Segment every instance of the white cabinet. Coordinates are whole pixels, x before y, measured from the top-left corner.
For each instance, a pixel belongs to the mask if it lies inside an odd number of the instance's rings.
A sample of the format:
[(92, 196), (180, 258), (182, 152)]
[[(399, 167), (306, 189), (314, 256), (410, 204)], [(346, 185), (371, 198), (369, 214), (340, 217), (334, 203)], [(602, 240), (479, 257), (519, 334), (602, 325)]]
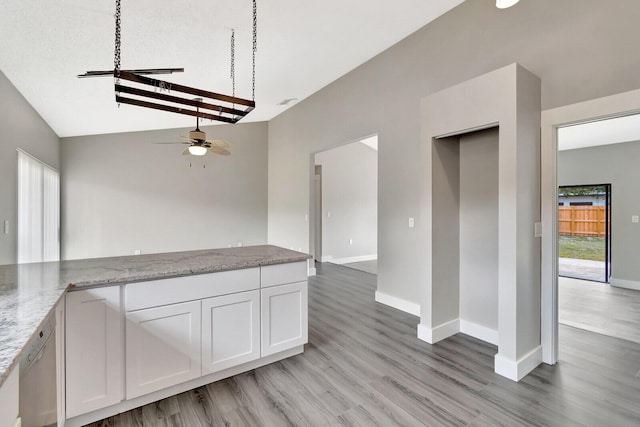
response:
[(14, 427), (20, 425), (19, 410), (19, 366), (15, 366), (0, 389), (0, 427)]
[(260, 355), (260, 291), (256, 290), (206, 299), (202, 301), (202, 365), (203, 375), (212, 373), (258, 359)]
[(73, 417), (120, 402), (123, 398), (122, 357), (122, 334), (120, 292), (120, 286), (114, 286), (71, 292), (66, 295), (66, 356), (66, 417)]
[(200, 300), (140, 310), (126, 313), (126, 395), (129, 399), (199, 377), (201, 373), (201, 303)]
[(261, 355), (264, 357), (305, 344), (308, 340), (308, 304), (307, 281), (289, 284), (269, 287), (261, 289)]

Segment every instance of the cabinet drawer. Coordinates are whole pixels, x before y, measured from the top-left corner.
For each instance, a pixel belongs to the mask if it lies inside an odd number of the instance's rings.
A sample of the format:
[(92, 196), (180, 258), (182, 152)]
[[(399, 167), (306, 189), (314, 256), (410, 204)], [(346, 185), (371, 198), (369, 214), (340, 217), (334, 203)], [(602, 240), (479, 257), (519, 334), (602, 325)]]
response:
[(307, 280), (307, 262), (305, 261), (292, 263), (280, 264), (261, 267), (261, 288), (284, 284), (299, 282)]
[(126, 286), (125, 297), (125, 303), (126, 311), (130, 311), (195, 300), (258, 289), (260, 281), (260, 268), (237, 270), (215, 273), (156, 280), (130, 284)]

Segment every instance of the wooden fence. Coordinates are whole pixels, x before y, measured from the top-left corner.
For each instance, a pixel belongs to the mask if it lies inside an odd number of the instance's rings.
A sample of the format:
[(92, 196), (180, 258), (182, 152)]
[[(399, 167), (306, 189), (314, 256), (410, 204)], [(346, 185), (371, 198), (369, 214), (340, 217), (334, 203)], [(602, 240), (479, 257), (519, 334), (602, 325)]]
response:
[(606, 218), (605, 213), (605, 206), (559, 206), (558, 219), (558, 231), (559, 235), (568, 236), (605, 237)]

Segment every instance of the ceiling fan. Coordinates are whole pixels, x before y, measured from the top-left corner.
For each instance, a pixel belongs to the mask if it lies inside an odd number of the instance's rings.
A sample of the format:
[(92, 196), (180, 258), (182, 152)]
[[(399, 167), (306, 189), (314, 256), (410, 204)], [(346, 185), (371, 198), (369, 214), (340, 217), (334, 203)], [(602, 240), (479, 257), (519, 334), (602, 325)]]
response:
[[(183, 144), (189, 146), (181, 153), (185, 155), (203, 156), (209, 152), (220, 155), (227, 156), (231, 154), (228, 148), (232, 145), (229, 142), (221, 140), (206, 140), (206, 133), (199, 129), (199, 107), (196, 107), (196, 128), (189, 132), (189, 136), (180, 136), (186, 141), (170, 142), (159, 142), (155, 144)], [(195, 101), (202, 101), (202, 99), (195, 98)]]

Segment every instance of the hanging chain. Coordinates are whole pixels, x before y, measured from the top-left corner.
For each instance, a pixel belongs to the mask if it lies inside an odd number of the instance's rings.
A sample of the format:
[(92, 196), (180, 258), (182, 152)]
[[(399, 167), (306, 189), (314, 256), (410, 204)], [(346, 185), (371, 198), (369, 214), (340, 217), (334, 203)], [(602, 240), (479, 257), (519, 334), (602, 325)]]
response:
[(253, 36), (252, 59), (252, 100), (255, 101), (255, 66), (256, 62), (257, 40), (257, 1), (253, 0)]
[(230, 67), (230, 77), (232, 81), (232, 96), (235, 97), (235, 31), (233, 28), (231, 32), (230, 51), (231, 62)]
[(114, 61), (114, 76), (118, 85), (120, 81), (121, 57), (121, 0), (116, 0), (115, 25), (115, 38)]

